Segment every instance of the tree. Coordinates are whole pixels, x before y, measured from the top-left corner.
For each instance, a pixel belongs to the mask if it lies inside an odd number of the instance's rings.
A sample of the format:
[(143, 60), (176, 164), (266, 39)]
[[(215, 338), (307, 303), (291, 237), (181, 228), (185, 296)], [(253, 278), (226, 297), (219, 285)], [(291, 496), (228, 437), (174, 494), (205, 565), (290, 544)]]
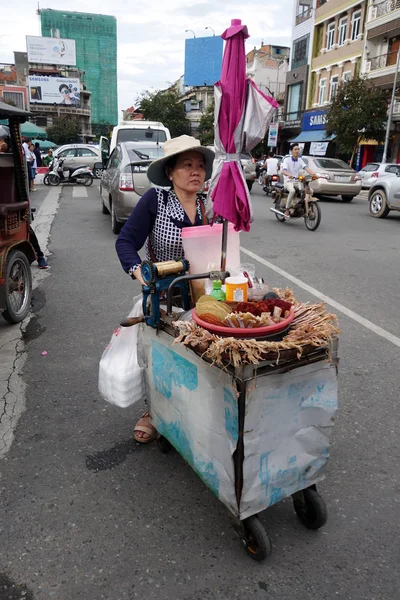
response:
[(215, 104), (213, 100), (208, 106), (206, 110), (201, 117), (198, 131), (201, 144), (205, 146), (214, 144), (214, 116)]
[(80, 141), (80, 125), (76, 120), (68, 116), (56, 118), (51, 127), (47, 128), (48, 139), (59, 145), (78, 142)]
[(97, 123), (92, 123), (92, 132), (96, 139), (98, 139), (102, 136), (109, 138), (114, 126), (104, 121), (101, 121)]
[(385, 136), (385, 123), (387, 119), (387, 100), (385, 92), (374, 86), (372, 82), (356, 75), (352, 80), (342, 82), (339, 86), (335, 98), (332, 103), (327, 114), (327, 122), (326, 129), (327, 135), (337, 134), (336, 140), (340, 153), (351, 154), (351, 165), (361, 139), (373, 139), (381, 143)]
[(154, 92), (146, 91), (142, 95), (137, 101), (139, 111), (143, 114), (146, 120), (159, 121), (169, 128), (172, 138), (190, 132), (190, 125), (185, 113), (183, 104), (180, 100), (179, 93), (170, 90), (158, 91)]

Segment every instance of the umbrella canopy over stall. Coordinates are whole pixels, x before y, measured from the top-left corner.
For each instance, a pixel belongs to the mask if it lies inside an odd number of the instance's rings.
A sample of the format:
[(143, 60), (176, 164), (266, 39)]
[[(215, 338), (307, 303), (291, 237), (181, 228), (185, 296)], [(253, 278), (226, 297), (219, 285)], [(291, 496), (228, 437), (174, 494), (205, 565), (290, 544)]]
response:
[(265, 135), (278, 104), (273, 98), (264, 95), (250, 79), (246, 79), (245, 41), (249, 36), (247, 27), (235, 18), (228, 29), (221, 36), (226, 41), (220, 81), (215, 85), (215, 147), (216, 155), (209, 193), (213, 203), (213, 213), (233, 223), (236, 230), (249, 231), (252, 218), (251, 203), (240, 160), (240, 152), (250, 152)]
[(21, 135), (26, 136), (24, 137), (35, 138), (45, 139), (47, 138), (47, 134), (45, 130), (39, 127), (35, 124), (31, 122), (27, 121), (21, 125)]
[(52, 149), (58, 146), (57, 145), (49, 140), (32, 139), (32, 144), (39, 143), (40, 147), (41, 150), (45, 150)]

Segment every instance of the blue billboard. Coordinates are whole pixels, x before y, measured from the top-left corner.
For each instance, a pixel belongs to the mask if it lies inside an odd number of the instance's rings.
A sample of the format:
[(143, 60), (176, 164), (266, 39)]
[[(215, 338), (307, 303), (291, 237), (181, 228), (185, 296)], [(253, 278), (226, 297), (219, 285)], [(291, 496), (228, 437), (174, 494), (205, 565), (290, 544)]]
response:
[(196, 86), (213, 85), (219, 80), (221, 75), (223, 48), (223, 41), (221, 37), (217, 36), (206, 36), (208, 37), (186, 39), (185, 46), (185, 65), (184, 84), (187, 86)]

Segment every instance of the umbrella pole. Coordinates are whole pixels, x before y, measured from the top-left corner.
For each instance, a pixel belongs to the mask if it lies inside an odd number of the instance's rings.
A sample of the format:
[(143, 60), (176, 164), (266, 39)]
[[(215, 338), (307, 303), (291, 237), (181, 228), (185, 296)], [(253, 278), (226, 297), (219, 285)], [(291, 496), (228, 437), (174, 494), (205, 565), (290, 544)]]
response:
[(221, 278), (223, 283), (225, 279), (226, 265), (227, 246), (228, 236), (228, 222), (227, 220), (223, 220), (222, 238), (221, 257)]

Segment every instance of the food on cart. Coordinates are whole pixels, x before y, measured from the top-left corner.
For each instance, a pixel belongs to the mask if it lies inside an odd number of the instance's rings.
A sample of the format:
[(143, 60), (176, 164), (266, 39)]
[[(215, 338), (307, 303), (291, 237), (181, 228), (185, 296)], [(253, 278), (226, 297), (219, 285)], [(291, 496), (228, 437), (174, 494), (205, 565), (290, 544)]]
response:
[(263, 300), (256, 302), (240, 302), (238, 303), (218, 302), (214, 296), (202, 296), (196, 304), (196, 314), (203, 322), (222, 327), (240, 329), (250, 329), (270, 327), (288, 320), (291, 314), (292, 304), (278, 298)]
[(211, 296), (203, 296), (196, 302), (196, 314), (204, 321), (211, 324), (217, 325), (221, 325), (226, 317), (233, 311), (226, 303), (218, 301), (215, 297)]

